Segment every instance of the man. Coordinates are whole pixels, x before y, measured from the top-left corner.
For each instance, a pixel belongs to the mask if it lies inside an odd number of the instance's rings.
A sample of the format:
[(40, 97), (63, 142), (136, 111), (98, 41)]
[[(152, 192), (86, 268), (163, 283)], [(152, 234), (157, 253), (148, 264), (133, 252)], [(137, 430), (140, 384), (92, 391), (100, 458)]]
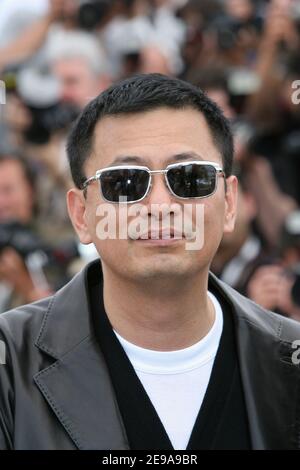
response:
[[(300, 376), (296, 352), (292, 343), (300, 337), (299, 324), (263, 310), (209, 273), (209, 267), (223, 234), (233, 230), (236, 210), (237, 179), (231, 173), (233, 147), (231, 134), (226, 120), (217, 107), (200, 90), (185, 82), (157, 74), (128, 78), (106, 90), (85, 108), (69, 136), (68, 152), (75, 188), (68, 192), (69, 214), (82, 243), (94, 243), (101, 258), (89, 265), (52, 298), (1, 315), (1, 338), (6, 346), (6, 364), (0, 368), (0, 446), (5, 449), (202, 449), (258, 449), (299, 448), (298, 384)], [(128, 222), (127, 236), (112, 237), (113, 229), (109, 227), (106, 238), (102, 229), (105, 211), (112, 216), (106, 221), (119, 220), (121, 229)], [(180, 236), (177, 221), (180, 210), (192, 220), (192, 229), (188, 223)], [(195, 249), (187, 248), (200, 231), (203, 231), (203, 243)], [(139, 228), (133, 229), (137, 215), (134, 211), (138, 204), (142, 205)], [(159, 228), (144, 230), (144, 221), (159, 222)]]
[(79, 109), (83, 109), (88, 102), (106, 88), (111, 83), (107, 69), (107, 62), (105, 53), (100, 43), (89, 33), (78, 31), (66, 31), (58, 25), (51, 31), (48, 41), (47, 59), (53, 74), (58, 78), (61, 85), (61, 97), (62, 101), (76, 105)]
[(33, 275), (33, 267), (30, 262), (37, 253), (41, 251), (41, 243), (40, 238), (37, 234), (37, 228), (33, 222), (35, 214), (37, 196), (36, 191), (36, 178), (31, 163), (16, 152), (7, 149), (0, 154), (0, 313), (11, 308), (40, 299), (47, 296), (51, 293), (50, 286), (46, 278), (40, 279)]

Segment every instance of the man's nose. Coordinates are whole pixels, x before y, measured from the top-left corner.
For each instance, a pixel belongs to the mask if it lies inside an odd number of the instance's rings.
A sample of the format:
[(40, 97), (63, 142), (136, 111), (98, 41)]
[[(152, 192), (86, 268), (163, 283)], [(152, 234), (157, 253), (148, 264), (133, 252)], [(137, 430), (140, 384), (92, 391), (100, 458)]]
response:
[(154, 173), (152, 177), (151, 187), (147, 199), (147, 203), (150, 207), (152, 204), (170, 204), (174, 202), (175, 197), (171, 193), (167, 186), (164, 174)]
[(169, 226), (170, 223), (173, 224), (175, 219), (181, 213), (182, 209), (182, 205), (179, 199), (171, 193), (166, 183), (164, 174), (152, 174), (152, 185), (150, 189), (150, 192), (144, 202), (147, 209), (148, 215), (151, 219), (162, 221), (163, 225), (165, 223)]

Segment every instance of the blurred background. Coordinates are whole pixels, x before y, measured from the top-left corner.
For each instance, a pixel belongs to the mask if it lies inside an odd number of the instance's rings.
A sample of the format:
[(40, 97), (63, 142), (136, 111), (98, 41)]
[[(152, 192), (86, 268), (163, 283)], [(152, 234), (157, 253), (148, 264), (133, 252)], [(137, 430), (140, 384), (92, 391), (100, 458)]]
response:
[(233, 234), (224, 236), (211, 269), (223, 280), (262, 306), (300, 321), (300, 0), (26, 0), (0, 0), (0, 172), (0, 313), (15, 306), (37, 300), (52, 293), (63, 285), (86, 263), (96, 257), (93, 246), (82, 246), (78, 242), (67, 215), (65, 193), (71, 184), (65, 149), (66, 136), (72, 122), (87, 103), (113, 82), (136, 73), (158, 72), (182, 78), (202, 88), (222, 109), (231, 122), (235, 140), (234, 172), (239, 178), (239, 206), (236, 228)]

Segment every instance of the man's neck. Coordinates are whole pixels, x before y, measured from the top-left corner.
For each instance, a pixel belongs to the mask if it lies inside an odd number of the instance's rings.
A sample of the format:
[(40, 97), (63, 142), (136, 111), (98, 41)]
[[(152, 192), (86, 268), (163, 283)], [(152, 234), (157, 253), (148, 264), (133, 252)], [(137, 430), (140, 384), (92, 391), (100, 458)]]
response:
[(208, 272), (188, 280), (173, 281), (173, 285), (169, 281), (152, 281), (138, 284), (127, 279), (116, 276), (109, 270), (105, 269), (103, 291), (105, 310), (114, 329), (127, 340), (143, 348), (161, 351), (170, 351), (186, 348), (201, 340), (210, 331), (215, 319), (215, 313), (213, 304), (207, 293)]

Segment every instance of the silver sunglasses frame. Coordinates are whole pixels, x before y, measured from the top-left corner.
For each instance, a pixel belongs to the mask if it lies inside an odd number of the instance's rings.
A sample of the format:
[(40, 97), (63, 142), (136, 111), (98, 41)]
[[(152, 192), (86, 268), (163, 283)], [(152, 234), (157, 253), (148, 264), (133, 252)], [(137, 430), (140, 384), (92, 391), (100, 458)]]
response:
[[(127, 204), (136, 203), (141, 201), (147, 197), (149, 193), (152, 186), (152, 174), (164, 174), (165, 180), (166, 185), (172, 195), (177, 198), (186, 200), (187, 199), (199, 199), (206, 198), (212, 196), (216, 192), (218, 184), (218, 180), (217, 176), (222, 174), (225, 177), (224, 171), (220, 165), (214, 162), (208, 161), (198, 161), (191, 161), (181, 162), (170, 164), (163, 170), (150, 170), (148, 167), (139, 165), (126, 165), (112, 166), (97, 170), (95, 175), (88, 178), (82, 185), (82, 190), (85, 191), (90, 183), (95, 181), (99, 181), (100, 192), (102, 197), (104, 200), (113, 204), (120, 204), (120, 202), (115, 201), (111, 201), (105, 198), (102, 191), (101, 182), (101, 176), (103, 172), (114, 170), (123, 169), (138, 169), (146, 171), (149, 175), (149, 181), (147, 189), (143, 197), (137, 200), (131, 201), (121, 201)], [(209, 165), (213, 167), (216, 171), (216, 178), (215, 187), (213, 192), (206, 196), (186, 197), (182, 197), (175, 194), (172, 190), (169, 184), (167, 176), (167, 172), (171, 169), (184, 166), (191, 165), (189, 164), (205, 165)]]

